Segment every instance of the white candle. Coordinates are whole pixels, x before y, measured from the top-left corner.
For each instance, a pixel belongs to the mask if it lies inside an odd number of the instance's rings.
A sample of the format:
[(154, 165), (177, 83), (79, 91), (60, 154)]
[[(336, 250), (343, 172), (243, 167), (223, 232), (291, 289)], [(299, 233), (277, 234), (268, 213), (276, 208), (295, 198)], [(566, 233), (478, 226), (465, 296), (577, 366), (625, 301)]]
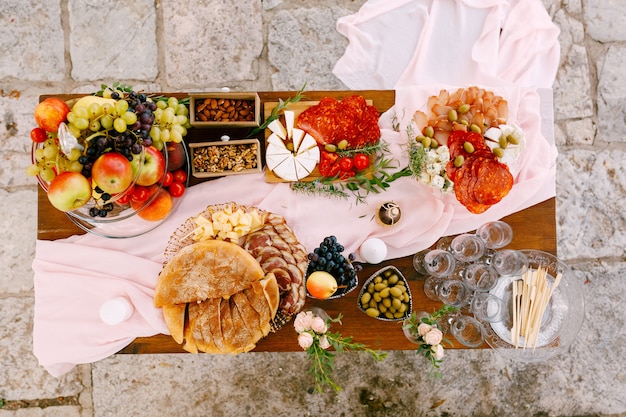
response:
[(103, 322), (112, 326), (117, 325), (129, 319), (132, 315), (134, 311), (134, 307), (126, 297), (117, 297), (104, 302), (100, 309), (100, 316)]

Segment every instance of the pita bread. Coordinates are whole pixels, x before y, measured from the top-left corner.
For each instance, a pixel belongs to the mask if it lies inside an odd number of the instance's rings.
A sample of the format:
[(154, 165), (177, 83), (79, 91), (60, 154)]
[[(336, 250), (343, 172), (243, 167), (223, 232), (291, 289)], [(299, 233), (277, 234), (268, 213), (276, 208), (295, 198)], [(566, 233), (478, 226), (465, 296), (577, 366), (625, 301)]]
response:
[(180, 250), (163, 269), (156, 284), (154, 301), (156, 306), (162, 307), (167, 304), (175, 304), (200, 302), (210, 298), (226, 298), (248, 287), (252, 282), (259, 281), (265, 275), (259, 263), (245, 250), (236, 244), (219, 240), (208, 240), (195, 243)]
[(179, 344), (183, 344), (186, 312), (187, 304), (168, 304), (163, 306), (163, 312), (165, 321), (168, 328), (173, 339)]

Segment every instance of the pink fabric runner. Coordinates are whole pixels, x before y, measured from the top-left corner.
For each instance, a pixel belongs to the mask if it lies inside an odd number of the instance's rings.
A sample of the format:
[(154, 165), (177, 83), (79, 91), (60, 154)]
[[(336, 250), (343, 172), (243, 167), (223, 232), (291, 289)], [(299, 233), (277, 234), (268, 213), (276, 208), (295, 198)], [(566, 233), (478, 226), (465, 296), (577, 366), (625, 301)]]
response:
[[(403, 127), (413, 112), (424, 106), (428, 95), (437, 94), (440, 88), (455, 88), (441, 83), (454, 82), (455, 86), (480, 85), (491, 89), (509, 101), (510, 117), (524, 129), (529, 144), (520, 162), (511, 168), (517, 180), (513, 190), (502, 202), (480, 215), (472, 215), (450, 195), (443, 195), (409, 178), (398, 179), (385, 193), (369, 195), (366, 204), (355, 204), (354, 200), (341, 200), (297, 194), (291, 191), (288, 184), (268, 184), (263, 174), (228, 177), (200, 184), (189, 189), (174, 212), (157, 228), (141, 236), (127, 239), (107, 239), (91, 234), (55, 241), (37, 241), (36, 256), (33, 262), (35, 290), (34, 352), (41, 364), (54, 376), (61, 376), (77, 364), (94, 362), (115, 353), (138, 337), (168, 332), (161, 313), (152, 303), (154, 287), (163, 259), (163, 251), (172, 232), (189, 217), (197, 215), (208, 205), (232, 201), (261, 208), (284, 216), (306, 248), (312, 251), (325, 236), (335, 234), (349, 252), (357, 252), (362, 242), (371, 237), (379, 237), (389, 245), (388, 259), (409, 255), (429, 246), (442, 236), (472, 230), (487, 221), (498, 219), (554, 196), (554, 173), (556, 150), (552, 140), (541, 133), (542, 118), (551, 123), (551, 109), (542, 108), (537, 90), (524, 85), (550, 86), (558, 59), (557, 30), (539, 9), (540, 2), (524, 0), (524, 12), (516, 1), (368, 1), (358, 13), (339, 20), (337, 29), (350, 38), (350, 45), (334, 71), (352, 88), (396, 88), (396, 105), (381, 117), (382, 138), (387, 142), (400, 167), (406, 166), (405, 137), (391, 128), (394, 113)], [(458, 70), (471, 69), (462, 83), (436, 65), (418, 65), (426, 54), (437, 56), (433, 41), (425, 35), (424, 28), (442, 20), (455, 23), (445, 26), (450, 32), (444, 43), (452, 39), (459, 40), (458, 48), (472, 54), (462, 56)], [(126, 296), (136, 308), (131, 319), (117, 326), (106, 325), (100, 320), (99, 309), (104, 302), (118, 296)], [(383, 227), (373, 220), (375, 210), (381, 203), (392, 200), (399, 204), (403, 212), (401, 222), (392, 227)], [(527, 25), (516, 24), (509, 16), (509, 12), (526, 22), (535, 22), (551, 35), (541, 36), (538, 28), (529, 36)], [(500, 37), (493, 38), (494, 22), (507, 24)], [(514, 48), (519, 48), (518, 67), (508, 60), (516, 56)], [(405, 41), (398, 43), (398, 33), (407, 33)], [(371, 65), (353, 66), (358, 59)], [(354, 68), (365, 69), (360, 74)]]

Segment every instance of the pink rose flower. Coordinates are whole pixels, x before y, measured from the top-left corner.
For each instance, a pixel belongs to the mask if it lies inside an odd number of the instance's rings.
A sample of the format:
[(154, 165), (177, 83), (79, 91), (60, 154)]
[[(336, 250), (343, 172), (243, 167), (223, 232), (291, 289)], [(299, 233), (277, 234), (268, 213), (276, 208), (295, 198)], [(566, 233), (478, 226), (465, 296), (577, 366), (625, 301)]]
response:
[(425, 335), (430, 331), (432, 327), (428, 324), (426, 323), (422, 323), (418, 325), (418, 334), (423, 337)]
[(314, 340), (313, 336), (310, 333), (304, 332), (298, 335), (298, 344), (305, 350), (306, 350), (312, 345)]
[(294, 321), (294, 326), (297, 333), (301, 333), (311, 329), (312, 322), (313, 320), (313, 316), (312, 312), (309, 311), (305, 312), (299, 312)]
[(316, 333), (321, 334), (325, 333), (328, 329), (325, 322), (322, 318), (315, 316), (312, 320), (311, 325), (311, 329), (316, 332)]
[(326, 336), (327, 335), (323, 335), (319, 340), (320, 344), (320, 347), (323, 349), (328, 349), (331, 345)]
[(444, 349), (442, 345), (440, 344), (439, 344), (432, 346), (431, 349), (433, 353), (435, 359), (440, 360), (444, 357)]
[(423, 336), (424, 342), (428, 344), (433, 346), (438, 344), (441, 343), (443, 336), (442, 331), (437, 328), (431, 328), (431, 330)]

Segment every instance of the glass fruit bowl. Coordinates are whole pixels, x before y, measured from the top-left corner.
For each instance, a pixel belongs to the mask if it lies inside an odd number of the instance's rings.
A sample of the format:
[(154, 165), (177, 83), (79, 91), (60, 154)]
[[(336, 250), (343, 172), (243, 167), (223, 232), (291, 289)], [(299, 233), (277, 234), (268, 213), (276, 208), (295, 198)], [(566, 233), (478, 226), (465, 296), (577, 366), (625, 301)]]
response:
[(486, 342), (501, 355), (509, 359), (522, 362), (539, 362), (544, 361), (564, 351), (575, 341), (584, 319), (584, 299), (582, 283), (568, 266), (552, 254), (536, 250), (521, 250), (527, 256), (529, 264), (529, 271), (537, 271), (539, 267), (546, 270), (546, 280), (549, 286), (554, 285), (557, 275), (561, 275), (560, 283), (554, 289), (541, 320), (537, 336), (536, 343), (531, 346), (525, 346), (523, 337), (519, 342), (514, 342), (512, 329), (514, 321), (513, 314), (513, 285), (522, 279), (522, 275), (506, 275), (500, 277), (497, 284), (489, 293), (502, 299), (507, 307), (503, 320), (491, 323), (483, 322), (486, 332)]
[[(165, 175), (161, 177), (154, 185), (145, 188), (150, 189), (147, 198), (137, 202), (131, 202), (131, 196), (137, 185), (137, 180), (144, 168), (145, 159), (148, 152), (146, 148), (142, 148), (141, 152), (136, 155), (138, 167), (134, 173), (131, 185), (124, 190), (111, 196), (103, 202), (101, 193), (94, 189), (88, 202), (76, 209), (64, 211), (71, 221), (83, 230), (106, 238), (126, 238), (141, 235), (159, 226), (179, 204), (181, 198), (172, 198), (172, 207), (164, 217), (158, 220), (147, 220), (136, 214), (148, 209), (160, 195), (164, 187)], [(183, 184), (187, 189), (189, 181), (189, 171), (190, 167), (188, 151), (186, 145), (181, 147), (184, 157), (184, 162), (181, 168), (187, 175)], [(31, 150), (31, 159), (34, 165), (37, 160), (36, 154), (38, 149), (43, 149), (43, 143), (33, 143)], [(46, 181), (41, 174), (36, 175), (39, 184), (46, 193), (49, 189), (50, 181)], [(109, 204), (105, 217), (98, 215), (92, 210), (100, 210), (104, 204)], [(164, 166), (168, 167), (168, 152), (164, 149), (160, 151), (164, 161)]]

